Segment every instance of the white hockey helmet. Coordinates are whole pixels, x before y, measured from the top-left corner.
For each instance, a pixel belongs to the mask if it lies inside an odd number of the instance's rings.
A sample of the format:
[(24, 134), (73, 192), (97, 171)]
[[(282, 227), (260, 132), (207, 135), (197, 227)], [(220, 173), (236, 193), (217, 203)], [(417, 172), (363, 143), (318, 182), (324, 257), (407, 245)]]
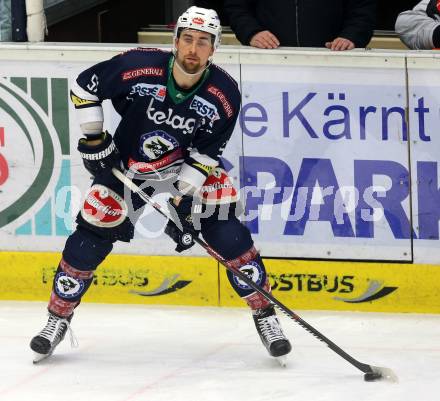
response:
[(214, 9), (209, 9), (192, 6), (185, 11), (178, 19), (174, 31), (174, 42), (176, 41), (182, 29), (193, 29), (209, 33), (214, 36), (213, 46), (215, 51), (219, 47), (221, 40), (221, 35), (222, 27), (217, 13)]

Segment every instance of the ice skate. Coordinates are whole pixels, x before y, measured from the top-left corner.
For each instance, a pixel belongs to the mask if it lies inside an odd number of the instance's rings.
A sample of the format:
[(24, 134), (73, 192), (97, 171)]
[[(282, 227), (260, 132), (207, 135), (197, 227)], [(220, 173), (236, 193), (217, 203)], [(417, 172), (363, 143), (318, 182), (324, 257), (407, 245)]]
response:
[(291, 345), (289, 341), (285, 336), (282, 330), (278, 319), (275, 313), (274, 307), (271, 306), (262, 310), (258, 310), (254, 312), (253, 316), (256, 328), (264, 345), (271, 356), (275, 357), (282, 367), (286, 366), (287, 360), (286, 356), (291, 350)]
[(61, 318), (49, 312), (49, 318), (46, 326), (30, 341), (30, 346), (34, 353), (33, 364), (37, 363), (51, 356), (53, 352), (58, 345), (64, 338), (67, 331), (69, 331), (72, 347), (77, 346), (77, 342), (70, 327), (70, 322), (73, 315), (67, 318)]

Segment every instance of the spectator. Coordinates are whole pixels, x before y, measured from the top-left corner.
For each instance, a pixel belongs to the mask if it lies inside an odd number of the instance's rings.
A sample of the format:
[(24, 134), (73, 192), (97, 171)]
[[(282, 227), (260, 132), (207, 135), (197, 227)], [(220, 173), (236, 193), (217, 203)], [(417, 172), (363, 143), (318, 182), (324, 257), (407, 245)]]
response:
[(422, 0), (411, 10), (404, 11), (398, 15), (395, 26), (395, 29), (403, 43), (411, 49), (427, 49), (440, 48), (440, 1), (436, 0)]
[(194, 5), (200, 7), (210, 9), (214, 9), (218, 14), (221, 22), (223, 26), (225, 26), (229, 25), (229, 20), (224, 10), (224, 1), (222, 0), (194, 0)]
[(326, 47), (332, 50), (348, 50), (358, 47), (365, 47), (372, 37), (375, 21), (376, 0), (298, 0), (294, 1), (286, 0), (225, 0), (224, 3), (226, 12), (229, 17), (231, 27), (242, 44), (262, 48), (276, 48), (280, 46), (315, 47)]
[(11, 0), (0, 0), (0, 41), (11, 41), (12, 37), (11, 16)]
[(26, 0), (11, 0), (11, 17), (12, 37), (12, 41), (17, 42), (23, 42), (27, 41), (26, 25), (27, 25)]

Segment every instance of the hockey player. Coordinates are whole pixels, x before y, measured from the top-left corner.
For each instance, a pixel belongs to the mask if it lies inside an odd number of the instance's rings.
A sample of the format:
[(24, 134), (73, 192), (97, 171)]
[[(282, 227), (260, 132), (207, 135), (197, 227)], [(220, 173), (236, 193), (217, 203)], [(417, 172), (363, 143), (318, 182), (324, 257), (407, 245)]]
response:
[[(188, 249), (194, 244), (193, 237), (201, 234), (207, 243), (234, 267), (251, 274), (253, 280), (269, 292), (270, 287), (263, 262), (253, 243), (249, 230), (235, 216), (236, 192), (231, 186), (226, 172), (221, 168), (219, 158), (232, 133), (238, 116), (241, 98), (237, 84), (227, 73), (212, 63), (212, 58), (221, 41), (221, 24), (215, 11), (192, 6), (179, 17), (174, 33), (174, 48), (172, 52), (140, 48), (127, 52), (95, 65), (81, 73), (71, 91), (71, 98), (75, 106), (84, 138), (79, 140), (78, 149), (87, 169), (95, 178), (77, 218), (77, 230), (68, 238), (54, 278), (52, 291), (48, 305), (49, 317), (47, 324), (31, 341), (30, 346), (35, 353), (34, 363), (50, 356), (69, 329), (74, 310), (89, 287), (95, 270), (110, 252), (115, 241), (129, 241), (133, 238), (135, 219), (127, 213), (128, 205), (139, 207), (144, 203), (134, 194), (124, 197), (124, 186), (110, 173), (113, 167), (135, 174), (135, 180), (143, 180), (153, 187), (158, 175), (162, 178), (174, 177), (177, 190), (168, 206), (172, 214), (177, 217), (181, 230), (170, 220), (164, 230), (176, 243), (178, 252)], [(271, 356), (280, 357), (290, 352), (291, 345), (283, 333), (273, 307), (265, 298), (239, 280), (228, 271), (228, 278), (233, 288), (251, 307), (255, 324), (262, 341)], [(110, 99), (121, 120), (113, 136), (103, 130), (103, 114), (101, 103), (105, 99)], [(212, 205), (215, 201), (214, 212), (200, 218), (199, 227), (192, 225), (201, 209), (194, 206), (196, 200)], [(228, 211), (222, 218), (219, 212), (226, 202), (230, 203)]]

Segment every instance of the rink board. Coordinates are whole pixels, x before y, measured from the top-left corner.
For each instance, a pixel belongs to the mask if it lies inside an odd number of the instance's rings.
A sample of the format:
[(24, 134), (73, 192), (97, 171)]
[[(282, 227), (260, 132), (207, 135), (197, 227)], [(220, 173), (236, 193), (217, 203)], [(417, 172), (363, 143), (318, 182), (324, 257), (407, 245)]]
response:
[[(390, 263), (338, 262), (264, 259), (274, 296), (292, 309), (340, 310), (355, 311), (440, 313), (440, 266)], [(188, 257), (121, 255), (110, 255), (97, 271), (91, 288), (84, 298), (85, 302), (211, 306), (242, 307), (244, 303), (231, 288), (224, 268), (210, 258)], [(59, 253), (0, 252), (0, 300), (47, 300), (52, 284), (52, 278), (59, 260)]]
[[(246, 222), (263, 256), (277, 258), (299, 258), (335, 260), (347, 259), (440, 264), (440, 201), (440, 186), (437, 173), (440, 153), (440, 137), (436, 135), (439, 122), (440, 54), (428, 52), (388, 52), (380, 51), (330, 52), (326, 49), (260, 49), (227, 47), (216, 52), (215, 59), (238, 83), (242, 93), (242, 107), (232, 138), (223, 154), (224, 164), (242, 197), (246, 212), (242, 219)], [(59, 252), (74, 229), (74, 219), (83, 202), (91, 179), (76, 149), (80, 131), (73, 104), (69, 101), (69, 89), (80, 72), (91, 65), (127, 50), (133, 45), (23, 44), (0, 44), (2, 75), (0, 81), (0, 249), (4, 251)], [(127, 245), (116, 244), (116, 253), (144, 255), (174, 255), (172, 243), (163, 236), (164, 221), (153, 211), (138, 222), (134, 241)], [(109, 101), (103, 101), (104, 129), (114, 133), (120, 117)], [(200, 248), (195, 247), (188, 253), (192, 256), (205, 256)]]
[[(217, 263), (210, 258), (110, 255), (96, 272), (93, 283), (83, 299), (86, 302), (153, 304), (210, 306), (218, 305), (218, 274)], [(52, 279), (60, 258), (59, 253), (5, 252), (0, 252), (0, 300), (48, 300), (52, 285)]]
[[(282, 302), (293, 309), (345, 310), (356, 311), (440, 313), (440, 266), (390, 263), (341, 262), (280, 260), (266, 259), (265, 263), (274, 296)], [(223, 306), (237, 306), (242, 302), (229, 287), (226, 274), (221, 273), (220, 278), (220, 298)]]

